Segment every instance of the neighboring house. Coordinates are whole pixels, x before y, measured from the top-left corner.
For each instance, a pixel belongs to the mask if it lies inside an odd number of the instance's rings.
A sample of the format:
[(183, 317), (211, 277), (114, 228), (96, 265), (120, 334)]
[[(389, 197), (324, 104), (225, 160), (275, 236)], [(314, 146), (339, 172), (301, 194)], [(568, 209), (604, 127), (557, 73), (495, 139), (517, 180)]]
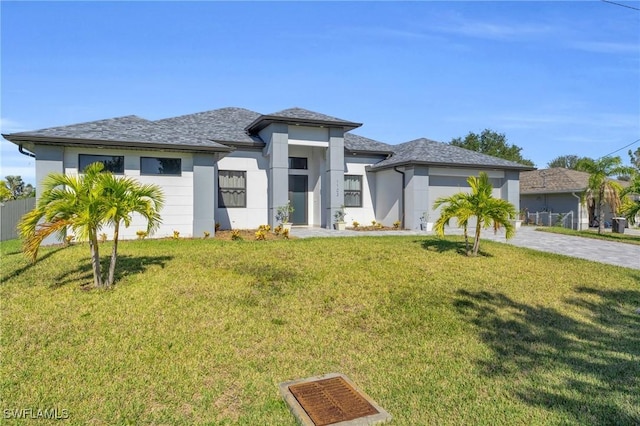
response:
[[(335, 212), (344, 206), (348, 222), (357, 221), (365, 225), (374, 220), (390, 225), (399, 219), (405, 229), (418, 229), (424, 212), (435, 222), (438, 214), (430, 210), (436, 198), (468, 190), (467, 177), (486, 170), (494, 185), (494, 195), (508, 200), (519, 208), (519, 173), (531, 167), (426, 139), (420, 139), (398, 145), (390, 145), (350, 133), (361, 124), (298, 108), (293, 108), (266, 115), (240, 108), (223, 108), (211, 111), (154, 121), (129, 116), (26, 132), (3, 135), (24, 153), (35, 155), (37, 184), (50, 172), (76, 174), (93, 161), (102, 161), (111, 172), (134, 177), (143, 183), (156, 183), (164, 191), (166, 200), (162, 215), (163, 223), (156, 236), (164, 237), (179, 231), (181, 236), (202, 236), (204, 231), (213, 233), (216, 222), (223, 228), (249, 229), (264, 224), (276, 225), (277, 208), (291, 202), (295, 209), (291, 219), (294, 225), (333, 227)], [(122, 232), (123, 238), (133, 238), (144, 223), (135, 221), (132, 226)]]
[[(596, 206), (589, 207), (582, 200), (588, 187), (589, 173), (563, 168), (551, 168), (524, 172), (520, 174), (520, 209), (526, 209), (529, 213), (540, 212), (565, 213), (573, 212), (573, 229), (586, 230), (597, 215)], [(605, 209), (605, 221), (610, 223), (614, 213), (607, 203)], [(618, 181), (624, 187), (626, 182)]]

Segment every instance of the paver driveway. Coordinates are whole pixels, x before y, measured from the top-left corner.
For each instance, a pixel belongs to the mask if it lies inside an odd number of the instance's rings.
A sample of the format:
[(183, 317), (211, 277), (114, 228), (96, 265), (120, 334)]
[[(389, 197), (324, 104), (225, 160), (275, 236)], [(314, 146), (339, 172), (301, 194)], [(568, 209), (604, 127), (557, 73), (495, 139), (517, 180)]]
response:
[[(515, 237), (507, 241), (504, 236), (504, 231), (495, 234), (490, 230), (483, 230), (482, 238), (537, 250), (565, 255), (629, 268), (640, 269), (640, 245), (635, 245), (609, 241), (535, 231), (535, 227), (521, 227), (517, 232)], [(372, 235), (428, 235), (424, 232), (416, 231), (337, 231), (320, 228), (294, 227), (290, 235), (300, 238), (313, 237), (342, 237)], [(448, 229), (447, 234), (462, 234), (460, 229)], [(640, 234), (638, 230), (629, 230), (629, 233)]]

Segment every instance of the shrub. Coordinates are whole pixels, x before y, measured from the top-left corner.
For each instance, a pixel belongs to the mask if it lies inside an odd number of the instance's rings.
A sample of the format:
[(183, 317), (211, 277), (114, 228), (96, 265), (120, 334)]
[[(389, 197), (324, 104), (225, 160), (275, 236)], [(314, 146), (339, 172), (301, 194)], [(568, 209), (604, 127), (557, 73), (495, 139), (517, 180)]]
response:
[(206, 231), (204, 231), (203, 236), (204, 239), (206, 239), (210, 237), (210, 232)]
[(259, 229), (259, 230), (255, 232), (255, 239), (258, 240), (266, 240), (266, 231), (263, 229)]
[(144, 239), (149, 234), (146, 231), (140, 230), (136, 232), (138, 239)]
[(216, 222), (215, 225), (215, 232), (218, 232), (220, 230), (221, 226), (222, 225), (218, 222)]
[(233, 229), (231, 232), (231, 239), (235, 241), (240, 240), (242, 240), (242, 238), (240, 234), (240, 231), (236, 229)]
[(274, 228), (274, 232), (276, 235), (280, 235), (282, 233), (283, 229), (284, 228), (280, 225)]
[(282, 237), (285, 239), (289, 239), (289, 229), (284, 229), (282, 232)]
[(353, 228), (357, 229), (360, 225), (360, 223), (356, 221), (353, 221), (352, 224)]
[(270, 231), (271, 230), (271, 226), (267, 224), (265, 225), (260, 225), (258, 229), (258, 231), (264, 231), (265, 233)]
[(394, 229), (399, 229), (400, 225), (401, 225), (401, 221), (397, 220), (398, 221), (393, 222), (393, 225)]
[(173, 238), (175, 239), (179, 239), (180, 233), (179, 231), (175, 230), (173, 232)]

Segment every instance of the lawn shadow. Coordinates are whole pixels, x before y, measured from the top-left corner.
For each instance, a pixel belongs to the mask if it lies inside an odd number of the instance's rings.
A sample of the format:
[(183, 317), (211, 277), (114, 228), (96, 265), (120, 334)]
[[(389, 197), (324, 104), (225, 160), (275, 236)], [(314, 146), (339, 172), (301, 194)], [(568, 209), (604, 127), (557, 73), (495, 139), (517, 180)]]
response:
[(546, 307), (529, 305), (517, 302), (501, 293), (458, 291), (454, 305), (463, 318), (474, 326), (483, 342), (488, 345), (493, 354), (489, 359), (476, 360), (484, 375), (512, 379), (514, 396), (527, 404), (554, 411), (581, 424), (610, 424), (623, 425), (640, 424), (640, 317), (635, 311), (640, 305), (640, 290), (603, 290), (579, 286), (571, 297), (564, 300), (566, 313)]
[[(58, 248), (52, 249), (43, 255), (39, 256), (36, 263), (30, 262), (26, 265), (12, 272), (8, 276), (0, 278), (0, 283), (3, 283), (11, 279), (19, 276), (33, 267), (39, 262), (43, 261), (48, 258), (52, 256), (67, 247), (63, 246), (59, 246)], [(16, 253), (21, 253), (20, 251)]]
[[(421, 240), (414, 240), (414, 242), (420, 243), (422, 248), (428, 251), (433, 251), (438, 253), (451, 252), (456, 252), (456, 253), (466, 257), (465, 241), (454, 241), (446, 239), (436, 238), (431, 239)], [(493, 257), (493, 255), (480, 249), (478, 253), (478, 257)], [(470, 241), (470, 250), (473, 243)]]
[[(163, 269), (167, 262), (173, 259), (173, 256), (137, 256), (119, 255), (117, 261), (115, 273), (115, 281), (116, 283), (126, 276), (145, 272), (150, 266), (159, 266)], [(48, 286), (53, 289), (59, 288), (67, 284), (79, 281), (84, 281), (85, 285), (93, 283), (93, 272), (90, 259), (87, 260), (74, 269), (68, 271), (57, 277), (57, 281)], [(103, 276), (108, 272), (110, 257), (104, 255), (101, 261), (101, 269)]]
[(252, 279), (252, 287), (263, 295), (268, 296), (278, 296), (282, 294), (288, 286), (299, 278), (299, 274), (293, 267), (276, 263), (262, 264), (254, 262), (238, 264), (233, 267), (234, 272), (238, 274), (249, 275)]

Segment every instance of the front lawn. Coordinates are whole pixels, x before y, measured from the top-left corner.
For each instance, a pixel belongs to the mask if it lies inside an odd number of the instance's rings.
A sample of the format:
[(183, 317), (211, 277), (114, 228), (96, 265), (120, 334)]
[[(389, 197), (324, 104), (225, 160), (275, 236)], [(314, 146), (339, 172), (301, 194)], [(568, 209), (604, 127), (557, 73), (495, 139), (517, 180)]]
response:
[(605, 265), (483, 241), (479, 258), (460, 256), (462, 238), (402, 237), (397, 236), (256, 241), (184, 240), (141, 240), (120, 243), (119, 276), (114, 290), (88, 290), (92, 279), (87, 245), (43, 249), (35, 267), (25, 260), (16, 241), (1, 244), (1, 345), (0, 396), (2, 410), (45, 409), (68, 410), (69, 424), (210, 424), (295, 425), (295, 421), (277, 392), (279, 382), (332, 372), (344, 373), (393, 415), (396, 425), (528, 424), (640, 424), (640, 314), (640, 271)]

